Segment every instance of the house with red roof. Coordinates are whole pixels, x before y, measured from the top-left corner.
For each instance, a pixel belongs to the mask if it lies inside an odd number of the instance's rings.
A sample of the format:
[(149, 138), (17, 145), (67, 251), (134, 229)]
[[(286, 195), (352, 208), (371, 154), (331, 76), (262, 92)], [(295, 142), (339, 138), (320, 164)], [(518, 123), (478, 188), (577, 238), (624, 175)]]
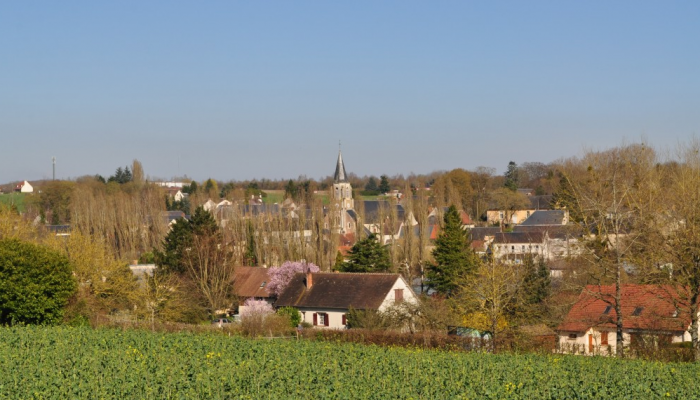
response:
[[(633, 346), (651, 341), (656, 345), (667, 343), (687, 342), (691, 340), (688, 330), (690, 323), (690, 316), (683, 305), (684, 294), (681, 289), (667, 285), (648, 285), (626, 284), (621, 287), (620, 301), (623, 326), (623, 346)], [(616, 322), (617, 316), (614, 304), (615, 285), (588, 285), (582, 292), (562, 323), (558, 327), (559, 346), (562, 352), (593, 355), (616, 354)]]
[(25, 181), (18, 183), (15, 187), (15, 192), (27, 193), (31, 193), (33, 192), (33, 188), (31, 184), (27, 181), (25, 179)]

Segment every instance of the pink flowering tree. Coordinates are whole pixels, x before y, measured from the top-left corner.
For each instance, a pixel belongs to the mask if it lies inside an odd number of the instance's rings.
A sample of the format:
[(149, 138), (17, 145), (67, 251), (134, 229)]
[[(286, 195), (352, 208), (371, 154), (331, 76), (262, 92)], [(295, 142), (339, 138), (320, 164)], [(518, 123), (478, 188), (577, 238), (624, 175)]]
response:
[(310, 263), (286, 261), (281, 266), (269, 268), (268, 275), (270, 279), (267, 286), (268, 290), (273, 296), (278, 297), (284, 290), (296, 273), (302, 273), (311, 272), (313, 273), (321, 271), (317, 265)]
[(254, 298), (248, 298), (244, 303), (243, 307), (241, 309), (240, 315), (242, 320), (251, 317), (263, 316), (274, 313), (273, 307), (267, 301), (263, 300), (257, 300)]

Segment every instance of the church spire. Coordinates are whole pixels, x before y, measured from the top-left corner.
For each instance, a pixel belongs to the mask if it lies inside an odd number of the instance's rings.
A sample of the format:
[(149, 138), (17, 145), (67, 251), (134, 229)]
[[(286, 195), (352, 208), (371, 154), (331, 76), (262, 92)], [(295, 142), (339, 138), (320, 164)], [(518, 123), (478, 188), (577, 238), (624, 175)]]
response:
[(340, 150), (339, 151), (334, 177), (334, 182), (336, 183), (340, 183), (347, 182), (347, 176), (346, 172), (342, 158), (342, 154)]

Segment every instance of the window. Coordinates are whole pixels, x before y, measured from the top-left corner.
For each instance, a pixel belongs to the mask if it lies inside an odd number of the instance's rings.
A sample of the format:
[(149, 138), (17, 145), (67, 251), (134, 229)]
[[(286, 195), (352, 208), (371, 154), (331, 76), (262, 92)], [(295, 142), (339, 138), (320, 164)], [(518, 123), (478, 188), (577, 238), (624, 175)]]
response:
[(263, 281), (260, 286), (260, 288), (261, 288), (265, 287), (266, 283), (266, 281)]
[(632, 315), (633, 316), (640, 316), (644, 308), (645, 307), (636, 307), (633, 312)]
[(612, 309), (612, 306), (608, 305), (603, 312), (603, 315), (605, 315), (609, 314)]
[(348, 315), (344, 314), (342, 316), (342, 325), (345, 326), (347, 325), (347, 316)]
[(524, 246), (526, 245), (523, 245), (521, 246), (522, 252), (525, 252), (526, 247)]
[(606, 331), (604, 331), (600, 333), (600, 344), (603, 345), (608, 345), (608, 332)]
[(329, 326), (329, 315), (326, 313), (314, 313), (313, 318), (313, 325), (316, 326)]
[(527, 217), (529, 218), (531, 214), (530, 215), (530, 211), (527, 211), (526, 214)]
[(575, 340), (577, 337), (576, 333), (572, 333), (568, 335), (568, 338), (571, 340)]
[(395, 289), (395, 303), (399, 303), (403, 302), (403, 289)]

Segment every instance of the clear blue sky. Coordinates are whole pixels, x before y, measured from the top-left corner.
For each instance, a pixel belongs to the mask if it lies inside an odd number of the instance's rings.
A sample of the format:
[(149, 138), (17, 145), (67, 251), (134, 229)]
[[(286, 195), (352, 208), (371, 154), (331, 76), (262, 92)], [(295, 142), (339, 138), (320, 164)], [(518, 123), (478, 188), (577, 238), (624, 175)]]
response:
[(340, 139), (348, 172), (378, 175), (492, 166), (502, 174), (509, 160), (545, 162), (580, 154), (584, 148), (602, 149), (641, 139), (666, 148), (700, 133), (700, 1), (453, 1), (394, 1), (208, 1), (204, 2), (148, 1), (20, 1), (0, 3), (0, 182), (51, 178), (51, 156), (57, 156), (57, 178), (68, 178), (97, 173), (107, 175), (139, 158), (148, 176), (166, 178), (185, 174), (196, 179), (295, 178), (302, 174), (315, 178), (332, 174)]

